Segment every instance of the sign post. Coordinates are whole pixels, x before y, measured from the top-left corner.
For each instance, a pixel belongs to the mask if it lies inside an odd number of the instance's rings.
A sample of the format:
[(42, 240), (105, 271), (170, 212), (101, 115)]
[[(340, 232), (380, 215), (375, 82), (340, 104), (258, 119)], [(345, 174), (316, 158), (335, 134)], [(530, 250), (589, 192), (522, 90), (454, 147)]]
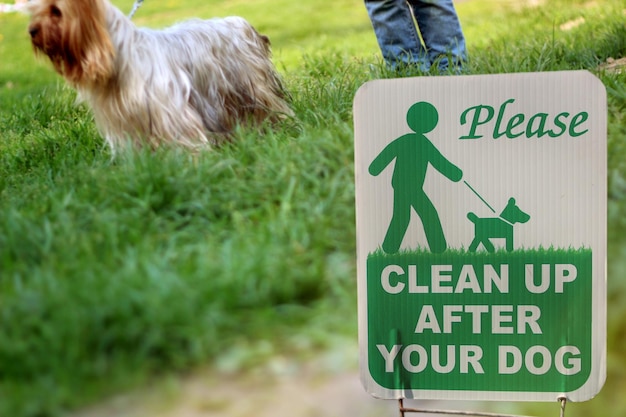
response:
[(362, 382), (369, 393), (380, 398), (555, 401), (561, 395), (572, 401), (584, 401), (596, 395), (604, 383), (606, 354), (606, 92), (601, 82), (587, 71), (448, 77), (423, 77), (371, 81), (359, 88), (354, 101), (359, 319), (359, 337)]

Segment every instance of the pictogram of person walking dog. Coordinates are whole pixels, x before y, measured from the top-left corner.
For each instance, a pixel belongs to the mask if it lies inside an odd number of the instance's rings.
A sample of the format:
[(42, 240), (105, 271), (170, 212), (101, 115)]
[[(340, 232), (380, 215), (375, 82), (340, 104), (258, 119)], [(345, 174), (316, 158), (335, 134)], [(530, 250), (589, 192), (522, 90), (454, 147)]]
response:
[[(368, 167), (370, 175), (377, 176), (390, 164), (395, 160), (391, 183), (394, 192), (392, 216), (382, 244), (382, 250), (389, 255), (398, 252), (410, 223), (411, 209), (415, 210), (422, 223), (429, 249), (434, 253), (443, 253), (448, 247), (438, 212), (423, 188), (429, 165), (452, 182), (459, 182), (463, 177), (462, 170), (446, 158), (433, 144), (426, 135), (437, 127), (439, 119), (438, 111), (432, 104), (425, 102), (417, 102), (408, 109), (406, 117), (407, 124), (413, 132), (401, 136), (388, 144), (375, 158)], [(505, 239), (505, 247), (508, 252), (513, 251), (513, 224), (518, 223), (526, 223), (531, 217), (517, 206), (514, 198), (510, 198), (507, 205), (498, 217), (479, 217), (473, 213), (468, 213), (467, 217), (474, 225), (474, 237), (467, 250), (474, 253), (481, 244), (490, 254), (496, 249), (490, 239)], [(463, 182), (495, 213), (485, 201), (466, 181)]]

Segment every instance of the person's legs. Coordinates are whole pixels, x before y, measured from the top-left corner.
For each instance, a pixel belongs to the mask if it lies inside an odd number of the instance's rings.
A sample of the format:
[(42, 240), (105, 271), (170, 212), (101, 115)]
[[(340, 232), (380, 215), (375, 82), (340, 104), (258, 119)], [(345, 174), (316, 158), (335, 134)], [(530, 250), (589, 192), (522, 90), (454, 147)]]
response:
[(365, 0), (365, 5), (381, 50), (384, 60), (394, 69), (399, 63), (410, 64), (418, 64), (422, 70), (427, 71), (430, 65), (425, 50), (420, 41), (410, 8), (405, 0)]
[[(431, 64), (438, 63), (440, 69), (444, 70), (451, 66), (460, 67), (467, 58), (467, 54), (465, 40), (458, 17), (453, 4), (453, 0), (407, 0), (410, 4), (425, 45), (428, 55)], [(448, 57), (451, 57), (453, 62), (449, 62)]]
[(427, 242), (432, 253), (441, 253), (445, 251), (447, 247), (447, 244), (438, 213), (433, 204), (426, 194), (422, 191), (412, 198), (412, 205), (422, 222)]
[(411, 212), (411, 206), (409, 198), (403, 189), (394, 189), (394, 197), (393, 214), (384, 239), (382, 246), (383, 251), (388, 254), (392, 254), (398, 252), (410, 222)]

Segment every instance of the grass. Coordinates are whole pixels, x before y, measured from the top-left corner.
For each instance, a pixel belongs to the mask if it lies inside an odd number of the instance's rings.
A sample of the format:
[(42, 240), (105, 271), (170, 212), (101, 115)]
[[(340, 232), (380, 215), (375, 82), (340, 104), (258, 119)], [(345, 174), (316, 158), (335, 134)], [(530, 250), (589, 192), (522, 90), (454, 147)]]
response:
[[(322, 0), (312, 3), (283, 0), (174, 2), (169, 0), (150, 0), (136, 14), (137, 24), (161, 27), (188, 16), (243, 15), (272, 38), (277, 64), (292, 95), (297, 120), (261, 137), (250, 131), (238, 132), (236, 143), (194, 158), (178, 151), (137, 152), (112, 159), (95, 129), (88, 109), (74, 105), (75, 97), (43, 60), (34, 60), (25, 31), (26, 17), (0, 14), (0, 417), (54, 417), (117, 392), (136, 387), (155, 375), (186, 370), (218, 361), (240, 346), (253, 346), (231, 366), (239, 370), (268, 354), (254, 349), (255, 343), (267, 342), (288, 352), (307, 352), (325, 346), (334, 335), (356, 336), (356, 312), (354, 203), (351, 105), (356, 90), (365, 80), (396, 76), (381, 65), (376, 42), (362, 3), (350, 0)], [(475, 0), (457, 5), (471, 51), (470, 74), (595, 68), (607, 58), (626, 55), (626, 32), (621, 1), (590, 2), (558, 0), (534, 8), (491, 0)], [(624, 416), (626, 408), (622, 393), (626, 390), (626, 256), (626, 74), (597, 73), (609, 91), (609, 378), (597, 401), (568, 406), (568, 415)], [(567, 31), (559, 29), (560, 24), (583, 16), (586, 23)], [(128, 11), (132, 2), (125, 0), (118, 5)], [(543, 414), (557, 411), (553, 404)]]

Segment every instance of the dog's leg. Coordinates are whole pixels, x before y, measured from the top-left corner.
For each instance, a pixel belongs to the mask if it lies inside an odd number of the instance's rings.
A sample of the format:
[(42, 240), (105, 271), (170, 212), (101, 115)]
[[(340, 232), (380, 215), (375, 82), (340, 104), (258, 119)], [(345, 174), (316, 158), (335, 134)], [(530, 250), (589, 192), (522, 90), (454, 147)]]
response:
[(476, 252), (477, 249), (480, 243), (480, 239), (477, 238), (479, 237), (475, 237), (472, 241), (468, 249), (470, 253), (471, 252)]
[(510, 226), (510, 230), (507, 230), (506, 237), (506, 248), (507, 252), (512, 252), (514, 248), (513, 235), (513, 228), (514, 227)]
[(487, 252), (491, 253), (493, 253), (495, 252), (495, 248), (491, 241), (488, 239), (490, 238), (486, 238), (482, 240), (483, 245), (487, 251)]

